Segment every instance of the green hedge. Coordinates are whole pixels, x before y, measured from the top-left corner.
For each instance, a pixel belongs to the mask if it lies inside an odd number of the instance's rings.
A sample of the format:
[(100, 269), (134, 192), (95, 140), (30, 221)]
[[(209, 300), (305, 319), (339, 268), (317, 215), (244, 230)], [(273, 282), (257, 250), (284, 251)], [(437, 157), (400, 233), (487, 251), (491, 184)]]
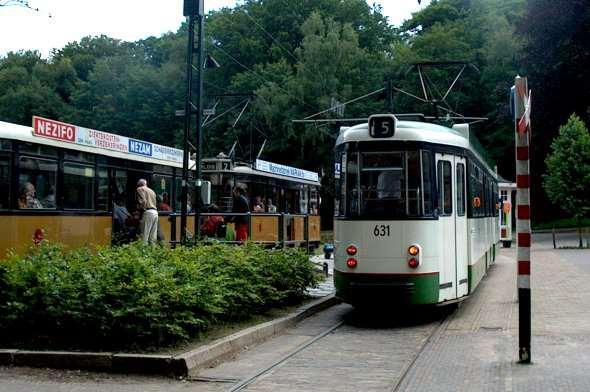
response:
[(46, 347), (107, 349), (127, 347), (143, 347), (171, 344), (192, 338), (216, 323), (242, 320), (270, 309), (302, 299), (306, 288), (315, 283), (314, 268), (304, 253), (296, 249), (267, 250), (252, 244), (241, 246), (212, 245), (171, 249), (164, 247), (151, 247), (140, 244), (94, 250), (88, 249), (66, 250), (59, 246), (44, 244), (23, 257), (13, 256), (0, 262), (0, 333), (3, 346), (12, 343)]

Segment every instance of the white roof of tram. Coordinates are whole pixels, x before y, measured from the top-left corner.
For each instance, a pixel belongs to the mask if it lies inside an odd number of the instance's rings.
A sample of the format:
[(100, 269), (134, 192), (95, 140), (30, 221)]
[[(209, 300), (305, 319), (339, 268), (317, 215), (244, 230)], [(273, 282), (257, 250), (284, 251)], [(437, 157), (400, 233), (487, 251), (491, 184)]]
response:
[[(349, 142), (358, 142), (365, 141), (378, 143), (382, 141), (405, 141), (424, 142), (463, 148), (469, 150), (482, 161), (481, 162), (487, 165), (485, 161), (472, 145), (469, 140), (469, 128), (461, 124), (460, 129), (454, 129), (435, 124), (415, 121), (403, 121), (397, 120), (394, 136), (385, 138), (376, 138), (369, 136), (368, 122), (349, 127), (342, 127), (336, 142), (336, 146)], [(488, 169), (493, 173), (493, 171), (488, 165)]]
[[(19, 125), (0, 121), (0, 139), (15, 140), (23, 142), (33, 143), (71, 150), (79, 151), (128, 160), (175, 167), (182, 168), (182, 163), (150, 157), (137, 155), (129, 153), (83, 145), (46, 138), (34, 136), (32, 127)], [(195, 161), (189, 160), (189, 167), (194, 169), (195, 165)]]
[(375, 142), (390, 140), (403, 141), (430, 142), (430, 143), (461, 147), (467, 149), (471, 148), (467, 134), (464, 134), (457, 130), (435, 124), (413, 121), (397, 121), (394, 136), (387, 138), (381, 138), (377, 139), (370, 136), (368, 130), (368, 124), (364, 123), (342, 129), (336, 143), (337, 145), (348, 142), (368, 141)]

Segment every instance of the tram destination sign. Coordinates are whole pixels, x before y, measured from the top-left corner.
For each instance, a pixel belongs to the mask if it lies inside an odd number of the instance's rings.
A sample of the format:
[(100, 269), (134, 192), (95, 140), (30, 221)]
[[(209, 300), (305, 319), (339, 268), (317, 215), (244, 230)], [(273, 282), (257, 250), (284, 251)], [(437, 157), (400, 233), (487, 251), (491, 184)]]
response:
[(286, 176), (311, 181), (319, 181), (319, 177), (317, 173), (288, 166), (257, 159), (255, 166), (256, 170), (262, 171), (274, 174)]
[(394, 136), (396, 125), (397, 120), (395, 116), (391, 114), (379, 114), (370, 116), (368, 120), (369, 133), (371, 137), (376, 138), (389, 138)]
[(33, 135), (37, 137), (42, 137), (94, 148), (114, 151), (172, 162), (182, 163), (183, 157), (182, 150), (134, 139), (111, 133), (86, 128), (53, 120), (37, 116), (33, 116)]

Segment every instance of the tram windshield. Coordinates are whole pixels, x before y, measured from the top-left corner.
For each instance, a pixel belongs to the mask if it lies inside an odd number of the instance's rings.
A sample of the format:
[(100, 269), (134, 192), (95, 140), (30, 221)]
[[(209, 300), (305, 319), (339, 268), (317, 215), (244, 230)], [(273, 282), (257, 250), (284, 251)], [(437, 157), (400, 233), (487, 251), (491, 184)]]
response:
[(430, 152), (424, 151), (368, 152), (356, 152), (344, 153), (339, 156), (341, 173), (337, 173), (338, 196), (336, 216), (349, 217), (391, 219), (426, 216), (431, 216), (433, 212), (432, 203), (432, 161)]

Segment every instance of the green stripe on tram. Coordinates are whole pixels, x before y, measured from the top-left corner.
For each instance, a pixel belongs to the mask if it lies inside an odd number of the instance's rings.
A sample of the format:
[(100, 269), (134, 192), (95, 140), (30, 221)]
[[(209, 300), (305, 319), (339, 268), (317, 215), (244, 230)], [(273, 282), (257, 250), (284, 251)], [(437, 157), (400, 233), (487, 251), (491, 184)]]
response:
[(353, 274), (348, 274), (335, 270), (334, 273), (334, 280), (336, 291), (336, 296), (349, 303), (381, 303), (384, 305), (413, 305), (434, 304), (438, 303), (439, 295), (439, 274), (417, 275), (412, 276), (408, 275), (395, 276), (389, 275), (380, 276), (377, 274), (368, 278), (366, 275), (357, 277)]

